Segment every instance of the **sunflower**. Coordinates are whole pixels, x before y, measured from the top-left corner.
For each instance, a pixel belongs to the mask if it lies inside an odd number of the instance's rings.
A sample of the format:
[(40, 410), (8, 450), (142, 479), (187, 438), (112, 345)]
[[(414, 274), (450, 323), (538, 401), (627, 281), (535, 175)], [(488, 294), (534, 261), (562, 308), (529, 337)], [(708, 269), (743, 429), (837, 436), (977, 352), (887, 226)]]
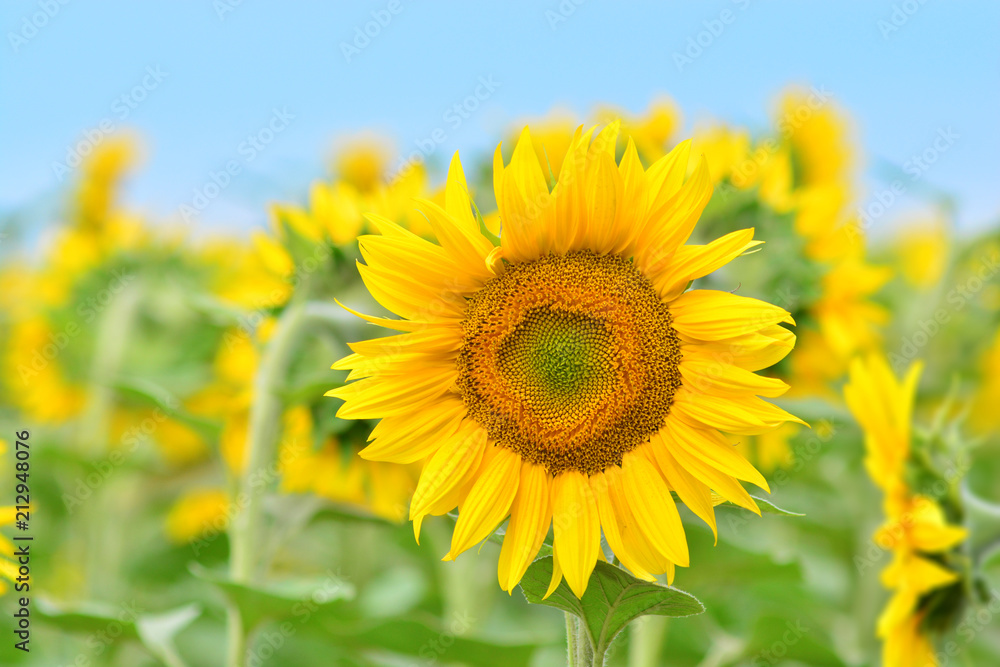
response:
[(715, 531), (712, 491), (751, 511), (758, 508), (738, 479), (767, 488), (765, 478), (728, 444), (723, 433), (763, 434), (796, 417), (757, 397), (781, 395), (786, 383), (754, 374), (785, 356), (794, 344), (790, 314), (778, 307), (730, 292), (687, 289), (689, 283), (757, 246), (752, 229), (737, 231), (704, 246), (684, 246), (713, 190), (703, 159), (686, 182), (690, 144), (686, 141), (645, 170), (631, 139), (619, 164), (614, 160), (619, 125), (613, 122), (597, 135), (577, 129), (553, 190), (548, 188), (527, 127), (505, 167), (499, 145), (494, 156), (494, 188), (503, 230), (495, 243), (476, 219), (457, 154), (449, 170), (444, 207), (418, 199), (438, 242), (422, 239), (384, 218), (372, 217), (382, 234), (361, 237), (359, 272), (376, 301), (404, 319), (359, 316), (401, 334), (352, 344), (353, 353), (333, 365), (350, 371), (349, 384), (327, 393), (344, 401), (337, 415), (348, 419), (381, 419), (362, 458), (399, 463), (424, 462), (409, 512), (418, 539), (423, 518), (460, 509), (447, 561), (488, 537), (509, 516), (498, 567), (500, 585), (509, 592), (518, 583), (552, 526), (554, 543), (553, 591), (564, 575), (573, 592), (582, 596), (600, 552), (601, 532), (621, 563), (643, 579), (690, 564), (685, 534), (671, 491)]
[(921, 369), (920, 364), (914, 364), (901, 382), (897, 380), (883, 357), (873, 355), (852, 361), (849, 383), (843, 388), (846, 401), (865, 433), (866, 458), (865, 464), (870, 476), (883, 492), (886, 520), (875, 536), (877, 544), (893, 551), (893, 561), (882, 573), (882, 583), (894, 593), (878, 622), (877, 633), (883, 641), (883, 664), (887, 667), (934, 666), (938, 664), (927, 628), (934, 598), (930, 594), (959, 582), (962, 576), (951, 565), (951, 553), (969, 535), (965, 528), (949, 523), (944, 510), (937, 501), (910, 488), (907, 468), (911, 458), (911, 423), (915, 392)]
[(1000, 404), (1000, 329), (996, 329), (990, 346), (981, 357), (979, 366), (982, 371), (982, 375), (976, 389), (972, 404), (971, 421), (974, 428), (983, 433), (997, 432), (1000, 428), (1000, 417), (997, 413), (996, 406)]

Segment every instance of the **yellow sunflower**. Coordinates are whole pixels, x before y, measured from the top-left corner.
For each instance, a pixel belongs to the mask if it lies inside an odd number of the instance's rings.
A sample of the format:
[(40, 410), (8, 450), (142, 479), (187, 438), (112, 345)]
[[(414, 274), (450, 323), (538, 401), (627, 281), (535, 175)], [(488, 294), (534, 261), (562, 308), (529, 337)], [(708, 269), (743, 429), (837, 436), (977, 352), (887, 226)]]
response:
[(865, 465), (872, 479), (883, 490), (886, 521), (876, 534), (876, 544), (893, 551), (893, 561), (882, 573), (882, 583), (894, 593), (878, 622), (877, 633), (883, 641), (883, 664), (887, 667), (934, 666), (938, 664), (933, 645), (924, 627), (928, 610), (922, 604), (930, 593), (960, 581), (960, 574), (949, 565), (948, 553), (967, 538), (967, 529), (949, 523), (941, 506), (933, 499), (910, 489), (906, 472), (911, 453), (911, 426), (914, 397), (921, 368), (920, 364), (913, 365), (902, 382), (897, 381), (884, 357), (872, 355), (852, 362), (849, 382), (844, 389), (845, 400), (864, 431), (866, 451)]
[(972, 425), (978, 432), (987, 433), (1000, 431), (1000, 417), (997, 413), (996, 406), (1000, 404), (1000, 328), (994, 333), (992, 343), (982, 356), (979, 364), (982, 374), (973, 399), (971, 418)]
[(690, 143), (686, 141), (645, 170), (631, 139), (619, 164), (614, 160), (619, 125), (614, 122), (597, 135), (577, 129), (551, 192), (525, 128), (506, 167), (498, 146), (494, 158), (494, 188), (503, 230), (498, 245), (480, 230), (457, 155), (449, 169), (444, 207), (418, 199), (438, 242), (422, 239), (384, 218), (372, 217), (382, 234), (361, 237), (360, 275), (377, 301), (404, 319), (359, 316), (402, 334), (351, 344), (354, 353), (333, 365), (350, 371), (350, 384), (327, 393), (344, 401), (337, 416), (350, 419), (381, 419), (362, 458), (424, 465), (409, 510), (418, 539), (423, 518), (460, 508), (448, 560), (488, 537), (509, 515), (498, 570), (501, 587), (510, 592), (519, 581), (553, 526), (555, 588), (564, 575), (575, 594), (582, 595), (599, 554), (602, 531), (619, 561), (645, 579), (690, 564), (686, 538), (671, 491), (715, 530), (712, 491), (745, 508), (758, 509), (738, 479), (767, 488), (765, 478), (728, 444), (723, 433), (763, 434), (796, 417), (757, 397), (781, 395), (788, 385), (753, 373), (783, 358), (794, 345), (790, 314), (779, 307), (724, 291), (686, 290), (691, 280), (705, 275), (759, 244), (747, 228), (702, 246), (684, 246), (713, 191), (704, 159), (686, 181)]

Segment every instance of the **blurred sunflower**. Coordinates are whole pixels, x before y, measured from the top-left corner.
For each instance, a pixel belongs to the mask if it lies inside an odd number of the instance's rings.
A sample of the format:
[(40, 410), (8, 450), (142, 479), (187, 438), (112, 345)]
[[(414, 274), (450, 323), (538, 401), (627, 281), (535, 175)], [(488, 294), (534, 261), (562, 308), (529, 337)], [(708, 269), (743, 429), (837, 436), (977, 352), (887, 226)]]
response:
[(178, 544), (182, 544), (205, 538), (225, 530), (229, 522), (232, 509), (228, 494), (220, 489), (205, 489), (189, 492), (176, 501), (169, 511), (166, 518), (166, 531), (171, 540)]
[[(285, 437), (278, 458), (282, 462), (280, 490), (286, 493), (311, 493), (335, 502), (358, 507), (391, 521), (403, 521), (406, 516), (406, 504), (415, 487), (418, 473), (414, 466), (405, 466), (365, 460), (357, 456), (357, 448), (352, 443), (350, 437), (329, 435), (319, 450), (312, 449), (311, 442)], [(307, 429), (312, 430), (312, 420), (307, 408), (294, 409), (297, 419)]]
[(902, 277), (910, 284), (922, 291), (927, 291), (939, 284), (948, 266), (949, 252), (949, 237), (947, 225), (944, 217), (939, 215), (920, 219), (910, 220), (902, 231), (895, 245), (895, 250)]
[(635, 144), (639, 155), (643, 160), (652, 163), (664, 156), (667, 152), (669, 144), (681, 125), (682, 115), (675, 102), (670, 97), (662, 96), (652, 100), (642, 114), (633, 115), (612, 107), (603, 106), (598, 108), (593, 116), (595, 121), (601, 125), (620, 121), (623, 134), (627, 135)]
[(417, 537), (423, 518), (460, 508), (448, 560), (489, 536), (509, 514), (498, 570), (500, 585), (509, 592), (518, 583), (552, 526), (554, 531), (553, 591), (564, 575), (575, 594), (582, 596), (599, 555), (601, 530), (615, 554), (635, 575), (647, 578), (690, 564), (686, 539), (670, 489), (715, 530), (712, 491), (755, 512), (758, 507), (737, 479), (768, 487), (761, 474), (729, 446), (721, 432), (762, 434), (796, 417), (757, 397), (782, 395), (788, 385), (753, 373), (782, 359), (793, 347), (794, 335), (780, 324), (793, 322), (785, 310), (757, 300), (713, 290), (685, 291), (689, 284), (758, 245), (751, 229), (735, 232), (704, 246), (684, 246), (713, 191), (704, 159), (686, 182), (690, 143), (684, 142), (645, 171), (631, 139), (619, 164), (614, 161), (619, 125), (613, 122), (597, 136), (577, 130), (551, 193), (526, 128), (505, 168), (499, 146), (494, 155), (494, 188), (503, 230), (498, 245), (480, 231), (457, 155), (449, 171), (444, 208), (425, 200), (419, 202), (439, 243), (424, 240), (386, 219), (372, 216), (382, 235), (362, 236), (360, 274), (376, 300), (403, 320), (360, 316), (403, 334), (351, 344), (354, 353), (333, 365), (355, 382), (327, 393), (345, 401), (337, 415), (348, 419), (381, 419), (363, 458), (400, 463), (425, 462), (409, 508)]
[(931, 594), (961, 581), (960, 571), (954, 563), (954, 550), (968, 537), (967, 529), (950, 523), (938, 502), (911, 489), (907, 469), (911, 456), (911, 429), (913, 402), (922, 365), (914, 364), (901, 382), (897, 380), (884, 357), (872, 355), (852, 362), (849, 382), (844, 389), (845, 400), (864, 431), (866, 452), (865, 464), (872, 479), (883, 491), (886, 522), (876, 534), (876, 543), (893, 551), (893, 561), (882, 573), (882, 583), (894, 593), (879, 620), (877, 631), (883, 642), (883, 664), (888, 667), (934, 666), (938, 664), (933, 645), (928, 633), (935, 600)]
[(431, 231), (425, 219), (412, 209), (411, 202), (414, 197), (426, 197), (429, 185), (423, 158), (401, 160), (390, 169), (390, 151), (384, 143), (372, 137), (362, 137), (347, 144), (339, 151), (334, 160), (335, 171), (339, 179), (331, 186), (314, 186), (311, 197), (314, 215), (326, 225), (336, 243), (345, 243), (354, 240), (364, 224), (363, 214), (372, 212), (398, 222), (418, 235), (427, 235)]
[[(753, 140), (747, 130), (718, 123), (703, 126), (695, 132), (694, 146), (705, 153), (712, 179), (722, 192), (705, 213), (703, 227), (715, 236), (753, 223), (775, 248), (770, 256), (749, 259), (750, 269), (735, 277), (724, 271), (708, 280), (709, 285), (729, 289), (736, 285), (751, 294), (774, 294), (779, 304), (788, 309), (800, 326), (796, 355), (774, 371), (792, 386), (791, 397), (822, 397), (838, 401), (836, 387), (854, 356), (877, 348), (890, 313), (872, 298), (893, 277), (890, 269), (870, 264), (865, 257), (865, 239), (858, 221), (853, 219), (850, 207), (856, 158), (846, 117), (818, 91), (792, 90), (781, 96), (771, 132)], [(792, 444), (800, 429), (792, 423), (763, 437), (739, 438), (740, 450), (765, 471), (793, 463)]]
[(994, 334), (992, 343), (982, 356), (979, 366), (982, 372), (981, 379), (976, 389), (972, 407), (971, 422), (974, 427), (981, 432), (996, 432), (1000, 423), (1000, 415), (996, 409), (1000, 402), (1000, 328)]
[[(74, 292), (89, 274), (111, 258), (142, 245), (147, 237), (140, 221), (117, 207), (115, 198), (123, 176), (135, 160), (136, 146), (130, 138), (110, 138), (96, 146), (93, 153), (80, 167), (81, 177), (72, 196), (65, 224), (57, 230), (41, 261), (37, 264), (19, 264), (4, 270), (0, 278), (0, 300), (9, 328), (4, 337), (3, 367), (8, 399), (31, 419), (48, 424), (62, 423), (79, 414), (86, 404), (85, 379), (82, 373), (74, 376), (65, 365), (62, 353), (74, 337), (80, 334), (83, 303), (73, 303)], [(52, 314), (59, 314), (63, 320), (57, 327)]]

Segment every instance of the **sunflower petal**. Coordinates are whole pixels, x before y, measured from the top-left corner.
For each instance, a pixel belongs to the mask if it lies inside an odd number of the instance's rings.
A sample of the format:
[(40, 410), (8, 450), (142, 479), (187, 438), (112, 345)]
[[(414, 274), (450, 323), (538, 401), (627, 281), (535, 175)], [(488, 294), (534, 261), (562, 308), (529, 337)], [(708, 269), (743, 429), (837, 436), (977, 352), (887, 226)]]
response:
[(521, 459), (518, 454), (507, 448), (494, 445), (493, 455), (478, 473), (477, 478), (461, 506), (458, 519), (453, 532), (451, 550), (444, 560), (452, 560), (473, 545), (488, 537), (505, 518), (517, 492)]
[(600, 543), (600, 522), (596, 504), (585, 475), (574, 470), (558, 474), (554, 480), (552, 490), (554, 538), (554, 550), (557, 554), (569, 586), (578, 597), (582, 597), (597, 559), (597, 553)]
[(646, 458), (633, 450), (623, 457), (622, 473), (627, 490), (626, 499), (637, 521), (639, 528), (659, 551), (671, 561), (685, 567), (689, 565), (689, 554), (686, 538), (677, 508), (661, 475)]
[(543, 467), (527, 462), (522, 462), (519, 487), (510, 511), (511, 516), (503, 541), (498, 566), (498, 572), (501, 588), (511, 592), (521, 579), (542, 545), (551, 523), (552, 513), (550, 476)]

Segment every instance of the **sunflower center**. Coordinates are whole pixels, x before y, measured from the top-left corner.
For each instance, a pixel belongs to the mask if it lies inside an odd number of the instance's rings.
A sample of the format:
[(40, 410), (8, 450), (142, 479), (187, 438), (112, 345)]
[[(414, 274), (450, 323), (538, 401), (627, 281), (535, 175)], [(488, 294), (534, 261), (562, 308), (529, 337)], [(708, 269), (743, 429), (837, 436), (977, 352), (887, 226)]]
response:
[(662, 427), (680, 380), (680, 345), (668, 311), (649, 281), (625, 258), (580, 252), (566, 255), (550, 255), (534, 261), (511, 266), (469, 299), (464, 324), (465, 341), (458, 357), (459, 387), (470, 415), (480, 423), (495, 442), (548, 469), (552, 475), (571, 468), (590, 475), (621, 463), (622, 456)]
[(557, 419), (585, 412), (594, 407), (593, 403), (614, 383), (613, 359), (610, 353), (614, 348), (614, 341), (606, 326), (599, 318), (541, 307), (528, 312), (523, 321), (500, 344), (497, 361), (500, 376), (533, 405), (542, 417)]

